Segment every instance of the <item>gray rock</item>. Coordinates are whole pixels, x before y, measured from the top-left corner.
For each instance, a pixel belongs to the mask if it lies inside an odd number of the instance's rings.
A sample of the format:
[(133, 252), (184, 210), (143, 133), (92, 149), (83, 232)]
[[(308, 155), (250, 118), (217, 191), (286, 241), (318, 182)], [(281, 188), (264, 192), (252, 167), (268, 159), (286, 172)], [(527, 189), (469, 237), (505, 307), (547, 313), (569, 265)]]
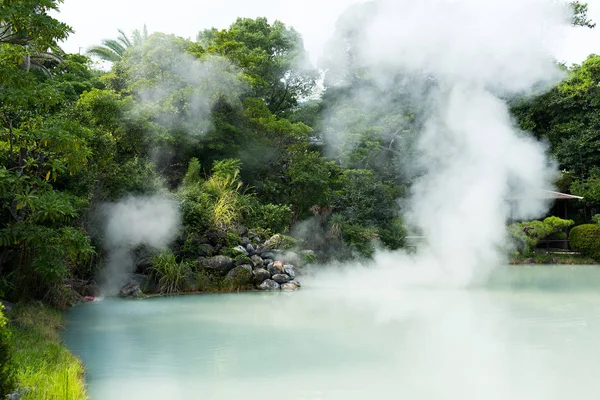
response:
[(254, 246), (250, 243), (249, 243), (245, 246), (248, 253), (251, 254), (255, 253), (256, 250), (255, 250)]
[(252, 243), (251, 242), (249, 238), (247, 237), (242, 237), (242, 245), (247, 247), (247, 246)]
[(203, 263), (203, 267), (210, 270), (218, 271), (224, 274), (230, 271), (234, 266), (234, 261), (230, 258), (222, 255), (218, 255), (210, 258), (206, 258)]
[(283, 284), (288, 282), (291, 280), (292, 280), (290, 276), (286, 274), (276, 274), (272, 276), (272, 280), (280, 284)]
[(283, 256), (283, 260), (288, 264), (298, 265), (302, 263), (302, 259), (301, 258), (297, 253), (293, 252), (288, 252)]
[(140, 287), (140, 284), (136, 282), (129, 282), (121, 288), (119, 292), (119, 296), (125, 298), (136, 298), (143, 297), (143, 294)]
[(274, 260), (270, 258), (263, 258), (263, 265), (267, 265), (274, 262)]
[(228, 272), (227, 277), (231, 278), (233, 283), (237, 285), (242, 285), (249, 284), (252, 280), (253, 275), (252, 272), (252, 267), (249, 265), (242, 265), (232, 269)]
[(290, 283), (295, 284), (299, 289), (301, 286), (301, 285), (298, 281), (294, 280), (287, 282)]
[(273, 248), (273, 249), (278, 248), (282, 241), (282, 239), (281, 235), (277, 234), (275, 234), (264, 243), (264, 246), (268, 247)]
[(293, 279), (296, 277), (296, 276), (293, 265), (290, 265), (288, 264), (283, 266), (283, 271)]
[(253, 275), (254, 283), (257, 285), (259, 285), (271, 277), (271, 275), (266, 269), (262, 268), (258, 268), (253, 271)]
[(272, 275), (281, 274), (283, 273), (283, 263), (279, 261), (274, 261), (276, 262), (270, 263), (268, 264), (267, 268), (268, 272)]
[(256, 255), (254, 255), (251, 257), (252, 263), (253, 263), (255, 267), (261, 267), (264, 265), (264, 261), (263, 260), (260, 256)]
[(260, 247), (257, 251), (258, 254), (264, 259), (264, 258), (268, 258), (275, 259), (275, 254), (268, 248), (267, 247), (266, 251), (264, 247)]
[(273, 281), (275, 280), (267, 279), (258, 286), (259, 290), (270, 291), (280, 290), (280, 286), (277, 282)]
[(197, 248), (197, 252), (198, 256), (209, 257), (213, 256), (216, 252), (215, 247), (209, 244), (199, 244)]
[(298, 290), (298, 286), (294, 283), (290, 282), (288, 282), (281, 285), (281, 290), (284, 291), (294, 291)]
[(11, 311), (15, 306), (14, 304), (9, 302), (5, 300), (0, 299), (0, 303), (4, 306), (4, 310), (7, 311)]

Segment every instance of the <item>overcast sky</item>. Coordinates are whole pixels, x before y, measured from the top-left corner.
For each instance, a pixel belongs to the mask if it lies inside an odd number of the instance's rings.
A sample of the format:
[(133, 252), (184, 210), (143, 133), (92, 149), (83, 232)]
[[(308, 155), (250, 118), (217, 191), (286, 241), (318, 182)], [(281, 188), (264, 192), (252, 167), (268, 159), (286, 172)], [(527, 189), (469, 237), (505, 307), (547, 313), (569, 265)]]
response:
[[(200, 30), (211, 27), (226, 28), (238, 17), (253, 17), (265, 16), (271, 21), (278, 19), (302, 33), (306, 47), (315, 62), (320, 56), (325, 42), (332, 34), (337, 17), (350, 5), (357, 2), (356, 0), (203, 0), (194, 2), (189, 0), (105, 0), (101, 1), (81, 0), (66, 0), (61, 6), (59, 19), (73, 27), (75, 32), (62, 47), (67, 51), (73, 53), (82, 51), (106, 38), (116, 38), (118, 28), (128, 32), (141, 28), (146, 24), (150, 33), (157, 31), (174, 34), (193, 39)], [(590, 5), (591, 18), (598, 22), (598, 28), (591, 30), (581, 28), (565, 31), (565, 41), (557, 46), (556, 57), (568, 63), (582, 62), (590, 53), (600, 53), (600, 0), (587, 0)]]

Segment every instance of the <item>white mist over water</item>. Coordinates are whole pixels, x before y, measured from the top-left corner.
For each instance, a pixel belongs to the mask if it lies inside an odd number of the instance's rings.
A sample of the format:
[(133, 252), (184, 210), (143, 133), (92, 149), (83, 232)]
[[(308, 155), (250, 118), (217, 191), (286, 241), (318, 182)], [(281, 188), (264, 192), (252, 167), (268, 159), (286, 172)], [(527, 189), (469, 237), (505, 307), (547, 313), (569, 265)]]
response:
[(161, 249), (167, 246), (176, 236), (179, 231), (181, 223), (181, 216), (177, 203), (168, 198), (159, 196), (145, 197), (136, 197), (132, 196), (114, 203), (104, 205), (102, 212), (105, 216), (104, 239), (104, 246), (108, 253), (106, 265), (101, 274), (104, 294), (114, 294), (125, 282), (129, 274), (135, 271), (135, 266), (132, 252), (137, 246), (144, 245), (156, 249)]
[[(343, 81), (344, 65), (368, 72), (380, 86), (379, 90), (393, 87), (398, 76), (419, 77), (412, 82), (405, 78), (401, 88), (412, 96), (424, 101), (425, 120), (413, 151), (414, 167), (422, 172), (412, 186), (406, 221), (418, 232), (427, 236), (427, 244), (414, 256), (397, 253), (380, 252), (375, 258), (379, 273), (373, 270), (365, 272), (366, 278), (398, 284), (438, 284), (462, 287), (485, 277), (491, 268), (503, 263), (507, 243), (505, 226), (509, 219), (528, 219), (543, 216), (548, 206), (547, 201), (535, 198), (538, 190), (551, 188), (555, 170), (552, 162), (546, 158), (546, 147), (519, 130), (511, 118), (504, 98), (526, 95), (534, 89), (547, 88), (562, 77), (554, 61), (551, 45), (570, 22), (566, 5), (553, 0), (439, 0), (401, 1), (382, 0), (350, 10), (338, 23), (338, 33), (330, 48), (339, 50), (329, 55), (335, 78)], [(375, 95), (371, 95), (371, 111), (385, 106)], [(364, 107), (365, 91), (356, 94), (356, 103)], [(424, 82), (430, 82), (430, 90), (423, 96)], [(510, 205), (509, 198), (523, 199)]]

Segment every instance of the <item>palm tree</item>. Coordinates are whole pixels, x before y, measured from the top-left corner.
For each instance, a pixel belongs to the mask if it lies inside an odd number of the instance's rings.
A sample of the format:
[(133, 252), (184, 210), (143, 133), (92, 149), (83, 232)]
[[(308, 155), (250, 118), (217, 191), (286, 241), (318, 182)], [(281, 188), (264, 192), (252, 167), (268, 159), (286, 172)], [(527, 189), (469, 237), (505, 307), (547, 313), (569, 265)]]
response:
[(118, 39), (106, 39), (102, 41), (102, 45), (94, 46), (87, 50), (87, 54), (93, 55), (105, 61), (116, 62), (122, 59), (124, 53), (128, 48), (142, 45), (148, 37), (147, 28), (145, 24), (142, 31), (135, 29), (130, 39), (123, 30), (118, 30), (119, 34)]

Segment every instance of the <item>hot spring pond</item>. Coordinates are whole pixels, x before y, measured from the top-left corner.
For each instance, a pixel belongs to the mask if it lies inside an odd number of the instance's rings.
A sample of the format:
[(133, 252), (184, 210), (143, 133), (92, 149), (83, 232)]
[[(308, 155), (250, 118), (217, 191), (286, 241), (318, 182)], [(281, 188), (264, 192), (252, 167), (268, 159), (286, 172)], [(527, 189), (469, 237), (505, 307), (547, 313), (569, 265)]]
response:
[(375, 287), (305, 289), (294, 293), (259, 293), (179, 296), (136, 301), (111, 299), (75, 307), (67, 314), (68, 325), (64, 338), (68, 346), (87, 366), (87, 382), (91, 400), (138, 399), (443, 399), (511, 400), (596, 399), (600, 394), (600, 267), (519, 267), (497, 272), (487, 286), (465, 290), (419, 289), (379, 290)]

